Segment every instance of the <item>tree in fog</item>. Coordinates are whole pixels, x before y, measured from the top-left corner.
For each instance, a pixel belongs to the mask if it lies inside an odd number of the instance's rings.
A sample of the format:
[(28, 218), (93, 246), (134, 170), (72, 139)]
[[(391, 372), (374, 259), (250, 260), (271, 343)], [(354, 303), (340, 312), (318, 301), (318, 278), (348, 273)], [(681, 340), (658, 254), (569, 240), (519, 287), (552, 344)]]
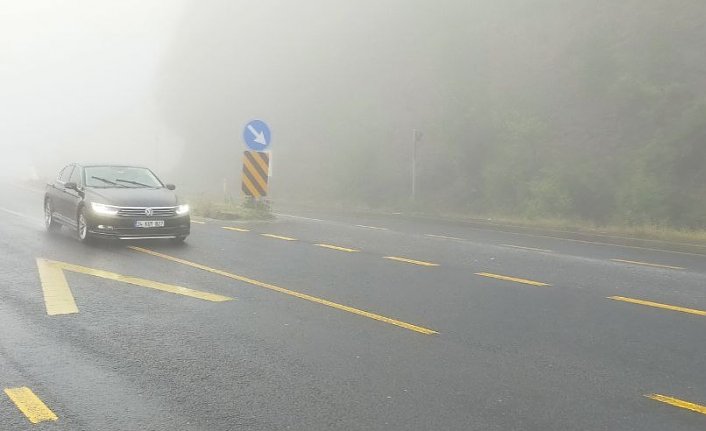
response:
[(418, 206), (444, 211), (587, 219), (598, 222), (667, 223), (680, 226), (705, 227), (706, 87), (703, 74), (706, 62), (700, 54), (706, 35), (706, 4), (699, 1), (544, 1), (475, 2), (377, 1), (235, 2), (224, 1), (192, 2), (181, 24), (168, 60), (163, 64), (158, 95), (165, 118), (187, 143), (183, 164), (196, 188), (220, 183), (224, 177), (236, 185), (240, 167), (241, 129), (250, 118), (261, 117), (273, 125), (273, 191), (277, 199), (322, 201), (386, 207), (408, 204), (412, 128), (425, 132), (419, 149)]

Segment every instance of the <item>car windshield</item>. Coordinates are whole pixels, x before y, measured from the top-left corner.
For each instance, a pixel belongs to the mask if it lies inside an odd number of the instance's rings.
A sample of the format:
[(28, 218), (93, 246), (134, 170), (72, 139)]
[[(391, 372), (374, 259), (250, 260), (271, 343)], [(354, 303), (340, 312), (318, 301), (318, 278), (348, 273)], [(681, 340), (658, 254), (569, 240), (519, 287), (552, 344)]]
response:
[(160, 181), (149, 169), (137, 167), (107, 166), (93, 166), (85, 168), (85, 180), (86, 186), (90, 187), (111, 188), (115, 187), (124, 188), (159, 188), (164, 186)]

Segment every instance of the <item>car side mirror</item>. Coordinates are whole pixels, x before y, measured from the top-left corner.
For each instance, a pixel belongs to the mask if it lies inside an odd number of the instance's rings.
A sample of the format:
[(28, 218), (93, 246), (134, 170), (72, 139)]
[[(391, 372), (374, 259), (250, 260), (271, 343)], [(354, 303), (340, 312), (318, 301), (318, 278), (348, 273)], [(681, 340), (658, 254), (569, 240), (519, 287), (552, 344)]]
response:
[(166, 188), (169, 190), (173, 190), (172, 191), (176, 189), (176, 186), (173, 184), (166, 184)]
[(67, 182), (64, 184), (64, 188), (67, 189), (78, 191), (78, 187), (76, 183), (74, 182)]

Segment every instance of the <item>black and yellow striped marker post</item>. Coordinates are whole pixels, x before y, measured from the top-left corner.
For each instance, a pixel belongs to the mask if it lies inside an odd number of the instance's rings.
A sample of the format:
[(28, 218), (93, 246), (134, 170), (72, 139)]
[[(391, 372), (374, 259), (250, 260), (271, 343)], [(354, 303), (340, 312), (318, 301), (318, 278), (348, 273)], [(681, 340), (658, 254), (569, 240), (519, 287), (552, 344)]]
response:
[(242, 190), (246, 195), (256, 199), (262, 197), (267, 196), (268, 192), (269, 155), (267, 152), (248, 151), (244, 151), (243, 159), (242, 182)]

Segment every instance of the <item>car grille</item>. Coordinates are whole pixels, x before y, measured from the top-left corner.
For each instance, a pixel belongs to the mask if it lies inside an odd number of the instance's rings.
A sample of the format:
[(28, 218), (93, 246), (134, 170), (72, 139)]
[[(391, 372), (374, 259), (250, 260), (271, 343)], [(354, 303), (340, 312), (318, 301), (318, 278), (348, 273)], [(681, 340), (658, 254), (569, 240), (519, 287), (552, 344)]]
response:
[(176, 207), (160, 207), (154, 208), (150, 207), (133, 207), (127, 208), (123, 207), (118, 209), (118, 215), (124, 217), (148, 217), (146, 211), (148, 208), (152, 210), (151, 217), (170, 217), (176, 215)]

